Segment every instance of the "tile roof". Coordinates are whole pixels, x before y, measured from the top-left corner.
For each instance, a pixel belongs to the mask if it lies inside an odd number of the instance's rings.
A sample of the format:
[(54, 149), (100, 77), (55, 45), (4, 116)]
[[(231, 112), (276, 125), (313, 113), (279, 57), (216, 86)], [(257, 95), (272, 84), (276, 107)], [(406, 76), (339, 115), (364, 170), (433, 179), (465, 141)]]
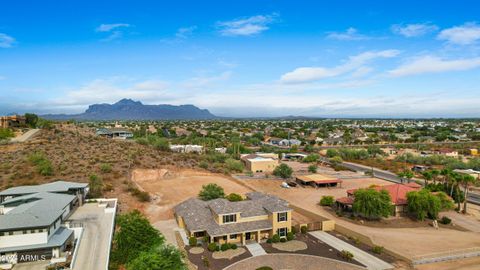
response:
[[(394, 205), (403, 205), (407, 204), (407, 200), (406, 195), (409, 192), (413, 191), (417, 191), (422, 187), (419, 185), (414, 185), (411, 183), (410, 185), (406, 184), (407, 185), (401, 184), (396, 184), (381, 186), (377, 186), (373, 187), (374, 189), (378, 191), (382, 190), (386, 190), (389, 194)], [(347, 194), (352, 195), (353, 195), (356, 190), (357, 189), (347, 190)]]
[(225, 199), (217, 199), (209, 201), (203, 201), (197, 198), (191, 198), (177, 205), (174, 209), (176, 215), (182, 217), (188, 230), (192, 232), (201, 231), (206, 231), (209, 235), (213, 236), (238, 233), (247, 231), (271, 229), (272, 225), (270, 221), (266, 220), (233, 223), (220, 225), (215, 222), (215, 215), (220, 215), (238, 213), (243, 217), (264, 216), (274, 212), (290, 211), (292, 209), (288, 207), (288, 202), (277, 197), (258, 192), (252, 192), (247, 194), (247, 200), (236, 202), (231, 202)]

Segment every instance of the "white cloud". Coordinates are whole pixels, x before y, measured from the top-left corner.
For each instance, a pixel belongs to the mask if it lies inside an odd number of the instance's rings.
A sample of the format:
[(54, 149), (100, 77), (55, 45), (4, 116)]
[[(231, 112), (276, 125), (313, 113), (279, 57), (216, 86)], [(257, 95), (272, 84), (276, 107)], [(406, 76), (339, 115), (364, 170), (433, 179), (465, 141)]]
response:
[(0, 48), (8, 48), (12, 47), (15, 42), (15, 39), (12, 37), (6, 34), (2, 33), (0, 33)]
[(232, 72), (230, 71), (226, 71), (218, 75), (208, 76), (200, 76), (192, 78), (188, 80), (182, 84), (183, 86), (191, 89), (194, 88), (199, 88), (204, 87), (208, 85), (222, 81), (225, 81), (231, 78)]
[(358, 33), (357, 29), (350, 27), (344, 32), (330, 32), (327, 36), (328, 39), (334, 39), (343, 41), (347, 41), (364, 40), (369, 39), (369, 37)]
[(458, 71), (467, 70), (475, 68), (480, 67), (480, 57), (467, 59), (445, 60), (435, 56), (425, 56), (416, 58), (411, 61), (404, 64), (388, 72), (391, 75), (397, 77), (412, 75), (422, 74), (427, 73), (437, 73), (451, 71)]
[(230, 21), (218, 22), (217, 26), (221, 35), (226, 36), (249, 36), (258, 34), (269, 29), (269, 25), (275, 22), (278, 16), (279, 15), (275, 13), (270, 15), (259, 15), (246, 18), (238, 19)]
[(397, 50), (384, 50), (382, 51), (368, 51), (355, 56), (351, 56), (346, 63), (331, 68), (321, 67), (301, 67), (294, 70), (285, 74), (281, 76), (281, 81), (285, 83), (302, 83), (309, 82), (331, 77), (335, 77), (350, 72), (365, 72), (365, 68), (364, 65), (369, 62), (378, 58), (391, 58), (396, 56), (401, 52)]
[(197, 28), (197, 26), (192, 26), (188, 27), (183, 27), (178, 29), (175, 35), (177, 39), (178, 38), (181, 39), (185, 39), (192, 35), (193, 33)]
[(130, 27), (130, 24), (122, 23), (118, 23), (114, 24), (102, 24), (95, 29), (96, 32), (109, 32), (115, 29), (123, 27)]
[(393, 33), (401, 35), (409, 38), (411, 37), (415, 37), (422, 36), (424, 35), (438, 30), (438, 26), (435, 25), (430, 23), (419, 23), (415, 24), (406, 24), (408, 25), (401, 24), (397, 24), (392, 26), (391, 29)]
[(452, 44), (465, 45), (469, 45), (474, 43), (480, 40), (480, 26), (473, 22), (468, 22), (461, 26), (457, 26), (450, 28), (442, 30), (437, 37), (440, 40), (445, 40)]
[(126, 28), (131, 26), (130, 24), (122, 23), (118, 23), (114, 24), (102, 24), (95, 29), (96, 32), (107, 33), (111, 33), (106, 37), (100, 41), (107, 42), (121, 38), (123, 35), (121, 28)]

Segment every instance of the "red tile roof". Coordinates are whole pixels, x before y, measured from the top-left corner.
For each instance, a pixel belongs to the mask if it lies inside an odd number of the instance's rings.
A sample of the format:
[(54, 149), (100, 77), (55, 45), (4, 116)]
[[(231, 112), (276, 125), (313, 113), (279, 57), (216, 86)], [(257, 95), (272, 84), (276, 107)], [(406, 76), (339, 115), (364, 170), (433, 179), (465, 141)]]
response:
[[(420, 190), (421, 186), (415, 183), (410, 183), (405, 185), (403, 184), (396, 184), (381, 186), (377, 186), (373, 187), (374, 189), (378, 191), (382, 190), (386, 190), (389, 194), (394, 205), (406, 205), (407, 203), (407, 199), (406, 195), (408, 192)], [(349, 195), (353, 195), (356, 190), (357, 189), (350, 189), (352, 190), (347, 190), (347, 194)]]

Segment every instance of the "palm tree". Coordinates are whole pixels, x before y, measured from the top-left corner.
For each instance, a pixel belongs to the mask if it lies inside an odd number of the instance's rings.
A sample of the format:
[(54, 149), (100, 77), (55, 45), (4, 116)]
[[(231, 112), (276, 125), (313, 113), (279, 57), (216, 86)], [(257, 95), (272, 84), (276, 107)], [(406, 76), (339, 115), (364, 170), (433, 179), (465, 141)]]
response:
[(470, 175), (466, 174), (461, 177), (461, 183), (464, 188), (464, 202), (463, 213), (466, 214), (467, 212), (467, 205), (468, 189), (469, 185), (474, 184), (477, 180), (476, 178)]
[(436, 181), (439, 175), (440, 175), (440, 171), (436, 169), (432, 169), (434, 170), (431, 170), (432, 180), (433, 178), (433, 183), (435, 186), (436, 182)]
[(450, 180), (450, 179), (452, 175), (452, 171), (449, 169), (443, 169), (440, 171), (440, 175), (444, 176), (443, 177), (443, 182), (445, 189), (445, 191), (448, 187), (447, 185)]
[(423, 176), (425, 180), (425, 186), (427, 186), (429, 181), (433, 179), (433, 175), (431, 171), (426, 171), (422, 173)]

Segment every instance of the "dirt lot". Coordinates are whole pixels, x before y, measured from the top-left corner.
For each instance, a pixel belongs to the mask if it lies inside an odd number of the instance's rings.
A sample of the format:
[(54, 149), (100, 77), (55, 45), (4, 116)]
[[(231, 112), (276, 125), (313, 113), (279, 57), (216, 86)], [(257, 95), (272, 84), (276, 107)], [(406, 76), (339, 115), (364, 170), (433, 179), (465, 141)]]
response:
[(139, 185), (140, 188), (148, 192), (152, 195), (153, 200), (145, 209), (145, 213), (149, 218), (151, 222), (155, 222), (159, 220), (173, 219), (173, 207), (179, 203), (189, 198), (197, 196), (203, 185), (210, 183), (215, 183), (223, 187), (226, 194), (234, 192), (242, 195), (251, 191), (247, 188), (235, 182), (225, 175), (193, 170), (183, 170), (176, 172), (169, 172), (164, 174), (164, 171), (158, 170), (147, 170), (135, 169), (132, 174), (132, 180)]
[(346, 196), (345, 190), (353, 188), (367, 187), (372, 184), (381, 185), (391, 184), (389, 182), (377, 179), (365, 178), (359, 179), (345, 179), (341, 188), (323, 188), (317, 189), (309, 187), (303, 188), (301, 187), (286, 189), (280, 187), (281, 181), (275, 180), (244, 180), (246, 184), (257, 190), (273, 194), (285, 199), (293, 204), (335, 220), (337, 223), (364, 234), (370, 237), (376, 244), (393, 250), (407, 257), (424, 256), (440, 252), (455, 252), (474, 247), (480, 247), (480, 234), (477, 233), (441, 228), (438, 231), (431, 227), (411, 228), (385, 228), (381, 229), (355, 224), (338, 218), (334, 215), (317, 204), (323, 195), (331, 195), (335, 197)]

